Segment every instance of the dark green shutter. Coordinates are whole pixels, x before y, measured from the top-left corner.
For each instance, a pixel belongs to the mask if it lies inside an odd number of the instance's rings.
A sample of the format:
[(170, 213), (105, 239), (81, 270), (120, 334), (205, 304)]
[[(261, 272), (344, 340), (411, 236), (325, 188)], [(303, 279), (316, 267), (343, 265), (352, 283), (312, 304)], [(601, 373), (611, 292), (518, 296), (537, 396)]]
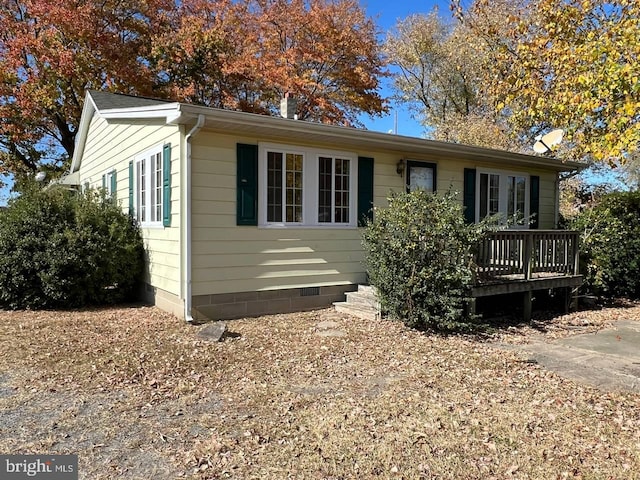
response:
[(367, 220), (373, 220), (373, 207), (374, 185), (374, 159), (367, 157), (358, 157), (358, 181), (357, 214), (358, 226), (365, 226)]
[(530, 216), (530, 223), (529, 227), (532, 229), (539, 229), (539, 203), (540, 181), (540, 177), (531, 175), (530, 178), (530, 206), (529, 210)]
[(102, 188), (103, 190), (106, 189), (106, 174), (103, 174), (102, 177)]
[(163, 221), (163, 226), (167, 227), (171, 225), (171, 144), (166, 144), (163, 149), (163, 199), (162, 203)]
[(464, 215), (466, 223), (471, 224), (475, 223), (475, 215), (476, 185), (476, 169), (466, 168), (464, 170), (463, 197)]
[(111, 171), (110, 184), (111, 197), (115, 200), (117, 199), (117, 171), (114, 169), (115, 170)]
[(133, 217), (134, 215), (134, 165), (132, 160), (129, 163), (129, 215)]
[(257, 207), (258, 191), (258, 145), (237, 144), (237, 225), (258, 225), (258, 211)]

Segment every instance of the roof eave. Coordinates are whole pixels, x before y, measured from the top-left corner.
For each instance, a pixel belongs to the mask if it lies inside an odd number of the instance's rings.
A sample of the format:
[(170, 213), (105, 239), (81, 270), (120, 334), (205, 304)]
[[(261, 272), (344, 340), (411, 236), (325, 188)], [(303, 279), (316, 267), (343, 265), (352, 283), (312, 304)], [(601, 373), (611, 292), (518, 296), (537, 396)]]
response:
[(252, 126), (260, 133), (283, 137), (306, 137), (311, 133), (346, 146), (365, 147), (371, 149), (375, 148), (407, 154), (439, 155), (447, 157), (454, 157), (478, 161), (496, 162), (494, 161), (510, 162), (520, 165), (554, 170), (559, 172), (576, 170), (582, 165), (575, 162), (563, 162), (555, 158), (541, 157), (493, 149), (423, 139), (419, 138), (332, 125), (321, 124), (228, 110), (212, 110), (211, 108), (193, 105), (179, 104), (180, 115), (172, 121), (176, 123), (189, 123), (194, 121), (200, 113), (207, 117), (205, 127), (222, 129), (226, 132), (237, 131), (245, 131)]
[(84, 150), (87, 135), (91, 120), (94, 114), (97, 110), (89, 91), (86, 91), (85, 98), (79, 126), (78, 127), (78, 132), (70, 169), (70, 173), (77, 171), (80, 167), (80, 163)]
[(154, 106), (126, 108), (104, 109), (99, 111), (98, 113), (101, 118), (110, 119), (136, 119), (159, 118), (165, 118), (169, 124), (179, 114), (180, 103), (168, 103), (162, 105)]

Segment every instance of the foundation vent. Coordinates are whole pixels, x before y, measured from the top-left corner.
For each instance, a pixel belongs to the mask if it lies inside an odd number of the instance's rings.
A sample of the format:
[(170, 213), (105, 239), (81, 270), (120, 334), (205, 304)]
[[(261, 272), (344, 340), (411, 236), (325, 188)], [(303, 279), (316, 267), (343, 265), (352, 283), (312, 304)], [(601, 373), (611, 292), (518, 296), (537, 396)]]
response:
[(300, 291), (300, 296), (316, 296), (320, 295), (320, 287), (307, 287), (305, 288), (301, 288)]

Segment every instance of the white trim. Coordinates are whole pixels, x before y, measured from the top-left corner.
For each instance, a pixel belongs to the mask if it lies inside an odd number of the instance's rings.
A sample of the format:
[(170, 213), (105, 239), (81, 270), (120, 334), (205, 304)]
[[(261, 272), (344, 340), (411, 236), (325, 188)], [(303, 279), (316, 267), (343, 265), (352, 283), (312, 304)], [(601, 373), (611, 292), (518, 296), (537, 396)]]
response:
[(172, 119), (177, 117), (179, 114), (179, 103), (169, 103), (159, 106), (158, 105), (143, 107), (105, 109), (97, 112), (101, 118), (110, 119), (135, 119), (158, 118)]
[[(323, 228), (332, 229), (357, 228), (357, 187), (358, 157), (355, 153), (335, 150), (330, 150), (312, 147), (302, 147), (293, 145), (272, 143), (258, 143), (258, 187), (259, 195), (258, 226), (265, 228)], [(267, 155), (269, 151), (281, 152), (285, 154), (303, 155), (303, 189), (302, 222), (267, 222), (268, 193), (267, 188)], [(328, 223), (318, 221), (319, 167), (319, 157), (328, 157), (349, 160), (350, 164), (349, 187), (349, 223)], [(286, 174), (283, 168), (283, 176)]]
[(90, 91), (86, 91), (85, 98), (80, 123), (77, 131), (74, 152), (69, 172), (73, 173), (79, 170), (82, 157), (84, 152), (88, 130), (94, 114), (98, 110), (89, 92)]

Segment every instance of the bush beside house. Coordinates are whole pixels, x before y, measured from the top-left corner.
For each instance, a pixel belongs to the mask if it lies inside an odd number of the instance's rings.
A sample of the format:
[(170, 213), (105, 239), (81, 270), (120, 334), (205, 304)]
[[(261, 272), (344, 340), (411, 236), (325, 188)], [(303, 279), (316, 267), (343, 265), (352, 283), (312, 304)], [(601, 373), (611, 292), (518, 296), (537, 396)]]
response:
[(125, 301), (133, 298), (137, 291), (144, 267), (144, 247), (139, 228), (111, 199), (96, 191), (80, 194), (57, 188), (45, 191), (33, 186), (11, 201), (0, 217), (0, 306), (13, 309), (30, 308), (65, 308)]
[(444, 195), (437, 195), (418, 190), (410, 193), (394, 193), (389, 199), (389, 208), (376, 210), (373, 221), (369, 222), (363, 236), (365, 262), (370, 283), (377, 289), (383, 311), (390, 316), (403, 320), (411, 327), (422, 329), (458, 329), (468, 327), (471, 319), (466, 312), (467, 293), (473, 279), (472, 247), (488, 228), (488, 223), (469, 225), (465, 223), (462, 206), (451, 192)]
[(640, 192), (616, 192), (603, 195), (596, 204), (586, 208), (571, 221), (571, 228), (581, 232), (581, 270), (585, 275), (585, 285), (590, 292), (605, 297), (624, 297), (634, 299), (640, 298)]

